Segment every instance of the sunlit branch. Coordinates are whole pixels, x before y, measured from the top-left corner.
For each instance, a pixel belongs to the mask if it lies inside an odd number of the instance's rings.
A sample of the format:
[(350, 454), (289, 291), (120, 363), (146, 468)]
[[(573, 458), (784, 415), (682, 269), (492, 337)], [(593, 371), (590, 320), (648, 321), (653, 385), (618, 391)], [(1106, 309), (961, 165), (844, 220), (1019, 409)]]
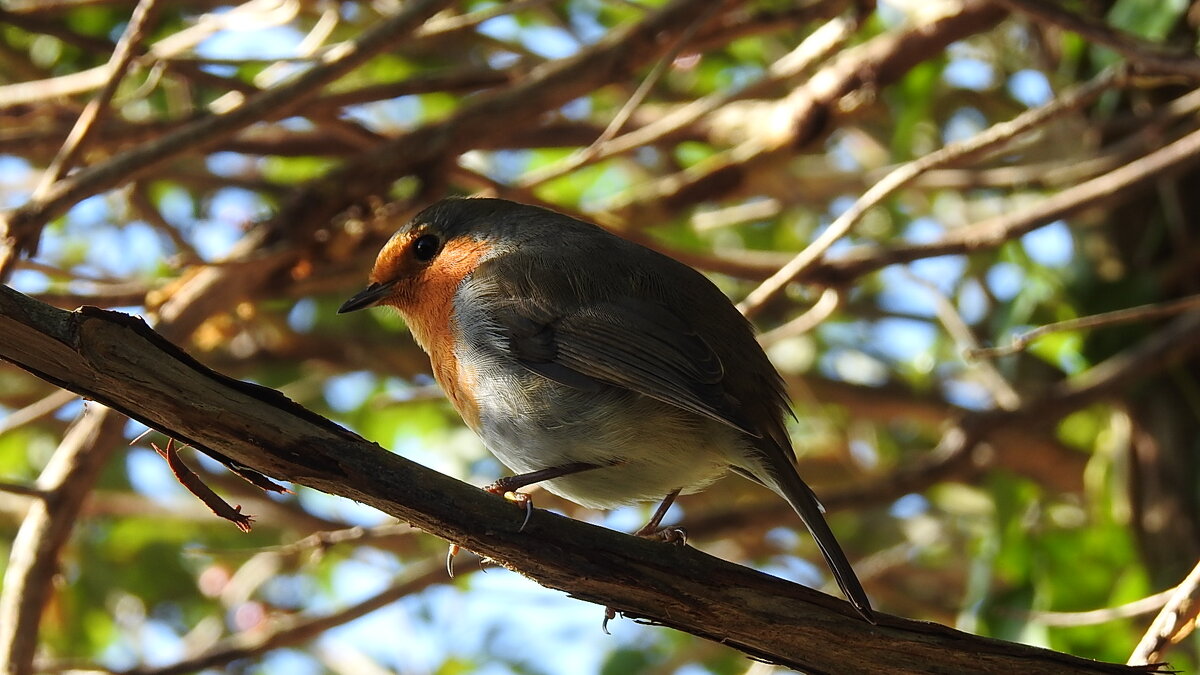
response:
[(1063, 114), (1076, 110), (1110, 89), (1124, 77), (1120, 71), (1110, 69), (1087, 83), (1061, 95), (1049, 103), (1029, 111), (1010, 121), (997, 124), (970, 139), (949, 145), (897, 168), (869, 189), (796, 257), (747, 296), (738, 306), (744, 313), (752, 317), (771, 299), (793, 281), (800, 278), (873, 207), (926, 171), (952, 162), (967, 160), (993, 150), (1020, 135), (1045, 124)]

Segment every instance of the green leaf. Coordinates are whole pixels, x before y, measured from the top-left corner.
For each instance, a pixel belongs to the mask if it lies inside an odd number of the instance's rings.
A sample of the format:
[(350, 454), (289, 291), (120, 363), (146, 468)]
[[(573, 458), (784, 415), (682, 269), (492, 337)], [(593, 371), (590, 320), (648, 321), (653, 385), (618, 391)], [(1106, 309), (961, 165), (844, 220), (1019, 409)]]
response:
[(262, 159), (262, 172), (264, 177), (270, 181), (282, 184), (299, 184), (320, 177), (336, 166), (338, 162), (331, 159), (315, 157), (283, 157), (269, 156)]

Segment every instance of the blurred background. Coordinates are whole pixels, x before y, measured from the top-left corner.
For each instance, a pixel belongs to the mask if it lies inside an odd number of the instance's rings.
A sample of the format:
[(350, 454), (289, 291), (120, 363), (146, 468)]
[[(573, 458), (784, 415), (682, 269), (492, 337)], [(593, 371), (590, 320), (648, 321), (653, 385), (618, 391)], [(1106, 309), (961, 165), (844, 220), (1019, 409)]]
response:
[[(209, 367), (274, 389), (407, 458), (481, 486), (505, 473), (444, 401), (400, 318), (388, 309), (337, 316), (336, 307), (361, 287), (380, 244), (416, 210), (445, 195), (487, 194), (547, 206), (594, 222), (681, 259), (712, 276), (752, 316), (794, 396), (800, 471), (828, 506), (830, 522), (879, 610), (1103, 660), (1124, 662), (1164, 600), (1200, 557), (1196, 472), (1200, 390), (1195, 364), (1170, 358), (1200, 343), (1196, 321), (1161, 314), (1047, 333), (1016, 354), (965, 359), (964, 349), (1000, 345), (1037, 326), (1153, 303), (1186, 303), (1197, 287), (1196, 173), (1188, 168), (1200, 101), (1195, 7), (1181, 0), (1054, 3), (541, 0), (513, 2), (215, 1), (15, 0), (0, 3), (0, 203), (23, 254), (6, 262), (10, 286), (60, 308), (95, 305), (140, 315)], [(166, 438), (0, 363), (0, 564), (36, 549), (41, 572), (9, 564), (2, 593), (35, 587), (45, 606), (19, 609), (40, 671), (478, 674), (632, 673), (686, 675), (772, 672), (732, 650), (674, 631), (618, 620), (601, 632), (603, 610), (464, 556), (451, 580), (442, 568), (446, 545), (368, 508), (299, 486), (272, 498), (195, 452), (183, 454), (208, 484), (257, 520), (249, 535), (215, 517), (180, 485), (150, 445)], [(732, 476), (702, 494), (681, 499), (667, 519), (688, 529), (691, 546), (837, 595), (814, 543), (782, 500)], [(639, 528), (651, 506), (595, 513), (535, 490), (535, 505), (623, 531)], [(925, 167), (842, 232), (829, 229), (866, 190), (909, 161)], [(53, 490), (69, 490), (78, 504), (57, 514), (62, 537), (37, 547), (35, 504)], [(831, 243), (775, 296), (750, 293), (824, 233)], [(97, 458), (93, 473), (57, 483), (51, 468), (70, 452)], [(1196, 666), (1196, 643), (1188, 638), (1168, 655), (1177, 670)], [(1051, 112), (1012, 135), (995, 126), (1045, 106)], [(996, 137), (982, 153), (954, 150), (984, 133)]]

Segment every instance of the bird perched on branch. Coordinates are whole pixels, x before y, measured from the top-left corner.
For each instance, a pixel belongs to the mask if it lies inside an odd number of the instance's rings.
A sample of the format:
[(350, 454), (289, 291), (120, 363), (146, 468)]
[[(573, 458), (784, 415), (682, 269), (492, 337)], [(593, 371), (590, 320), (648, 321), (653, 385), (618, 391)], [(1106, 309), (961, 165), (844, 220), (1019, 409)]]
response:
[(786, 498), (813, 535), (843, 592), (862, 616), (874, 622), (868, 598), (827, 523), (815, 494), (799, 477), (784, 420), (790, 410), (782, 379), (755, 339), (750, 324), (712, 282), (688, 266), (589, 224), (546, 209), (495, 199), (446, 199), (429, 207), (395, 233), (379, 253), (367, 287), (343, 304), (340, 313), (386, 304), (400, 310), (418, 344), (430, 355), (435, 377), (466, 423), (514, 474), (491, 487), (502, 494), (534, 483), (583, 506), (601, 509), (663, 499), (654, 519), (639, 534), (652, 533), (677, 495), (697, 492), (731, 469)]

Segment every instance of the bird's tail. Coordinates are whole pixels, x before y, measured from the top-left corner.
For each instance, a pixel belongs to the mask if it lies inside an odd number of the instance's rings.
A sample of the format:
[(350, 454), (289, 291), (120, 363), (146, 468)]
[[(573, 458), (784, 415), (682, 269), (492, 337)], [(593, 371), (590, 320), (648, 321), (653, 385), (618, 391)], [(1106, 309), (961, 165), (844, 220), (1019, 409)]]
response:
[(859, 613), (870, 623), (876, 623), (869, 599), (850, 563), (824, 518), (824, 510), (814, 493), (789, 465), (778, 471), (771, 471), (768, 485), (787, 500), (800, 517), (816, 541), (843, 593)]

